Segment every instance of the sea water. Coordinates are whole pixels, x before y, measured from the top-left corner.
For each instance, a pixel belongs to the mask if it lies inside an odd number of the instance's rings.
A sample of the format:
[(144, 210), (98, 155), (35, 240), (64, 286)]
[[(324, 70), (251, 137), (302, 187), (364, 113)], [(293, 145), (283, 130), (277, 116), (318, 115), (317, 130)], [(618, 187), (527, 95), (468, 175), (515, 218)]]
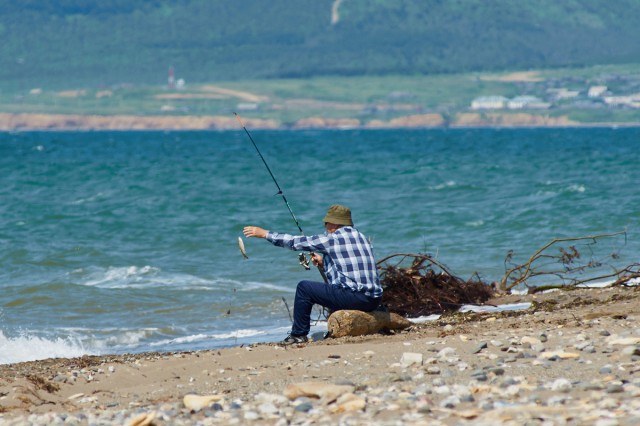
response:
[[(295, 286), (302, 279), (322, 280), (317, 270), (306, 271), (299, 265), (297, 253), (275, 247), (263, 240), (243, 238), (249, 260), (243, 258), (237, 245), (243, 226), (254, 225), (281, 232), (299, 233), (296, 225), (265, 166), (244, 131), (206, 132), (29, 132), (0, 134), (0, 363), (85, 354), (193, 350), (283, 339), (289, 329)], [(372, 239), (377, 259), (397, 253), (428, 253), (464, 280), (476, 275), (486, 282), (499, 281), (505, 273), (505, 257), (512, 251), (513, 262), (523, 262), (551, 240), (624, 232), (623, 237), (587, 248), (615, 252), (618, 267), (639, 261), (640, 175), (640, 129), (531, 129), (276, 131), (250, 131), (306, 235), (323, 232), (322, 218), (330, 204), (341, 203), (351, 207), (356, 227)]]

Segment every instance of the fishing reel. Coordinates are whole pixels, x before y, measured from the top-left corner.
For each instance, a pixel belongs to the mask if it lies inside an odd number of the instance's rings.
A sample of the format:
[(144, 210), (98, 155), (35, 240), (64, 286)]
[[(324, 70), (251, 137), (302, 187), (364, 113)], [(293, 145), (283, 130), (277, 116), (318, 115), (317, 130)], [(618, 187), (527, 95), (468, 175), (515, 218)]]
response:
[[(306, 253), (301, 252), (300, 254), (299, 252), (299, 259), (300, 265), (304, 267), (306, 271), (307, 270), (310, 270), (309, 260), (308, 259), (305, 254)], [(318, 268), (318, 270), (322, 277), (323, 281), (327, 284), (328, 280), (323, 267), (320, 265), (316, 265)], [(311, 258), (313, 255), (313, 253), (311, 253)]]
[(299, 261), (300, 265), (304, 267), (305, 270), (310, 270), (309, 261), (305, 254), (306, 253), (300, 252), (299, 255)]

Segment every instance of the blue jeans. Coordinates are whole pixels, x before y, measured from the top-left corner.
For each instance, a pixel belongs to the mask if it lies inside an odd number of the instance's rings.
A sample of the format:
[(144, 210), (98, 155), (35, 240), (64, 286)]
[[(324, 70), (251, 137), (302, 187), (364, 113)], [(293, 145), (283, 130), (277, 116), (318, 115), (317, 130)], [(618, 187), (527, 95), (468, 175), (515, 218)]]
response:
[(372, 311), (377, 308), (380, 302), (381, 298), (372, 298), (362, 293), (353, 291), (339, 286), (326, 284), (321, 282), (307, 281), (305, 280), (298, 283), (294, 303), (294, 318), (291, 335), (296, 336), (305, 336), (309, 333), (310, 327), (310, 317), (313, 305), (318, 304), (327, 308), (333, 311), (349, 309), (349, 310)]

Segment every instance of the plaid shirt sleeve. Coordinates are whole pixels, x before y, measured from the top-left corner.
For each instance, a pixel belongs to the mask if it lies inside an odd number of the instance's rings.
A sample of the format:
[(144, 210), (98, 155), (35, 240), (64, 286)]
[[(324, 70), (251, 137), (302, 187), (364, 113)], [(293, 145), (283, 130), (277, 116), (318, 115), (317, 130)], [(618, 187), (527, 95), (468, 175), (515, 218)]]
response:
[(382, 289), (372, 248), (364, 235), (354, 228), (349, 226), (339, 228), (336, 232), (310, 236), (296, 236), (274, 232), (269, 232), (266, 239), (276, 246), (297, 250), (316, 252), (324, 254), (324, 264), (325, 272), (330, 284), (343, 286), (363, 293), (371, 297), (382, 297)]

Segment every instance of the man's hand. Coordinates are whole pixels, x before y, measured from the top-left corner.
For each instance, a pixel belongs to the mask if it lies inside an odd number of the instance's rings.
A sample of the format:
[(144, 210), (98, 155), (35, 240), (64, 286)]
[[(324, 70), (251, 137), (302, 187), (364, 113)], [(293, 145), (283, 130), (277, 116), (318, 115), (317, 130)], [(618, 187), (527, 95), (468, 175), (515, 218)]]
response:
[(266, 238), (268, 231), (262, 228), (254, 226), (246, 226), (243, 230), (243, 234), (247, 237), (249, 237)]
[(312, 253), (311, 256), (311, 258), (313, 265), (319, 268), (322, 268), (323, 266), (323, 257), (320, 255), (316, 253)]

